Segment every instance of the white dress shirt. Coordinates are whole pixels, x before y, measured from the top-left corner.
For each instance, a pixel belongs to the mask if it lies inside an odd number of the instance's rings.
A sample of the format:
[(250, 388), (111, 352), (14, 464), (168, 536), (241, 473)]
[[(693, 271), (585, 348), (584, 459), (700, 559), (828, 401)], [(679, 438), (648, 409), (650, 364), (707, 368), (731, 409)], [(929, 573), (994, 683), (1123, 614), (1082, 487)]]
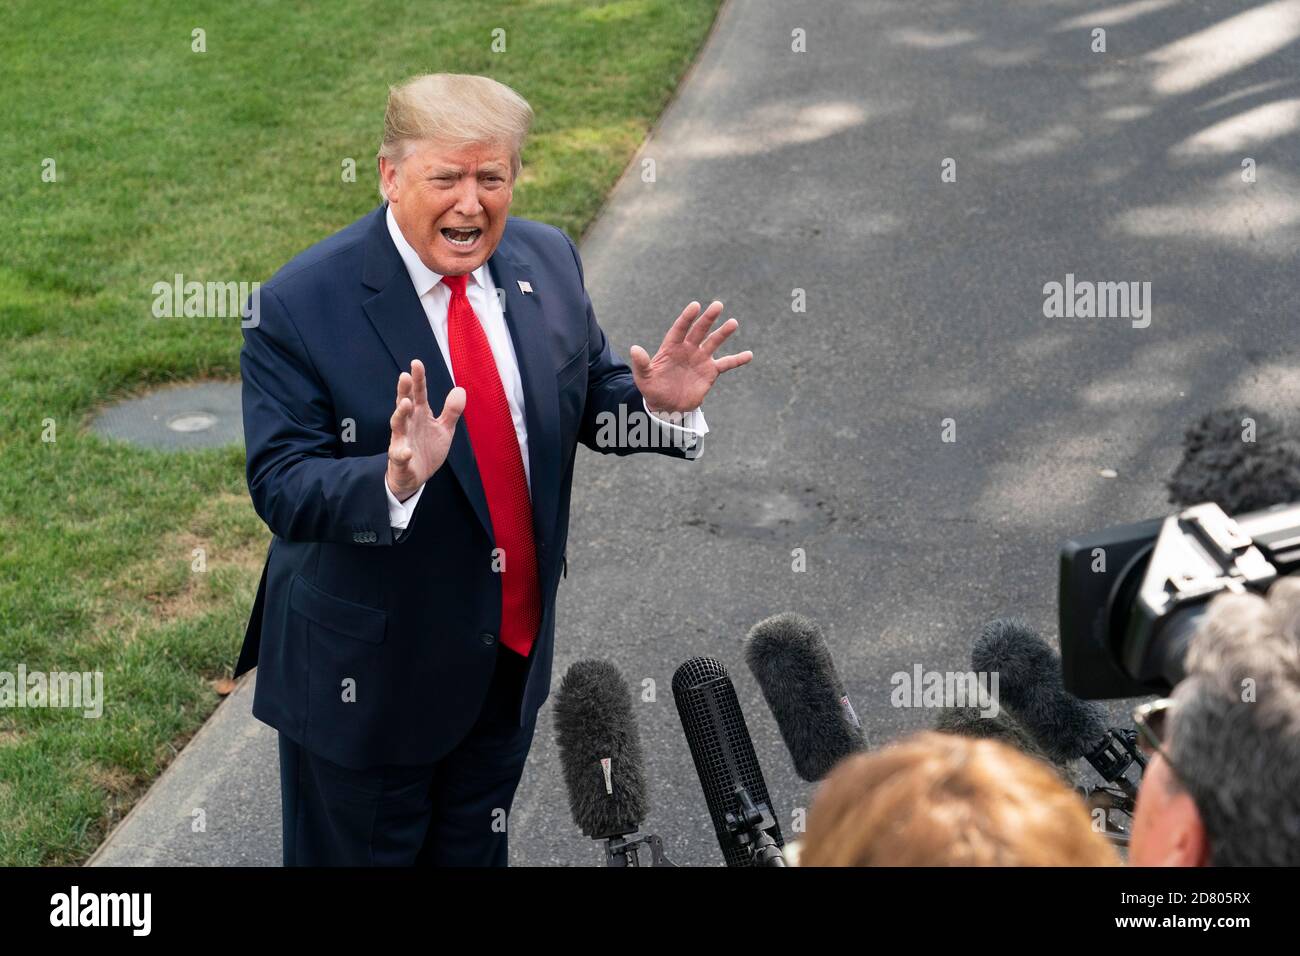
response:
[[(486, 261), (470, 274), (466, 286), (466, 295), (487, 337), (510, 409), (518, 440), (527, 482), (531, 493), (531, 479), (523, 386), (517, 358), (489, 267)], [(452, 291), (441, 281), (443, 277), (429, 269), (406, 239), (396, 222), (390, 207), (386, 211), (387, 226), (423, 307), (448, 370), (455, 382), (449, 348), (447, 315)], [(697, 408), (681, 416), (681, 425), (675, 424), (645, 407), (647, 412), (661, 429), (701, 437), (710, 431), (701, 410)], [(422, 493), (424, 485), (404, 502), (398, 501), (385, 483), (391, 527), (405, 529)]]

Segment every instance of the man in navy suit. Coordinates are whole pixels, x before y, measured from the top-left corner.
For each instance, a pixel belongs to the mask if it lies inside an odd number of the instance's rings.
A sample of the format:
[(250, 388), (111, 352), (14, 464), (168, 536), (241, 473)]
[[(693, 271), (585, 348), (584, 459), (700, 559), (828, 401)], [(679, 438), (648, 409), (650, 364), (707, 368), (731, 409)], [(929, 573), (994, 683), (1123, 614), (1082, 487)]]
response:
[(533, 111), (514, 91), (485, 77), (439, 74), (415, 78), (390, 92), (378, 164), (384, 205), (295, 258), (260, 289), (256, 320), (245, 329), (241, 361), (248, 486), (255, 508), (274, 534), (236, 674), (258, 666), (253, 714), (279, 731), (285, 865), (506, 865), (507, 817), (551, 678), (556, 590), (563, 574), (575, 446), (616, 454), (650, 451), (691, 459), (708, 428), (698, 407), (721, 372), (748, 363), (752, 353), (712, 357), (737, 325), (735, 318), (710, 331), (723, 306), (688, 304), (653, 357), (634, 345), (630, 368), (615, 356), (595, 318), (576, 249), (562, 230), (507, 215)]

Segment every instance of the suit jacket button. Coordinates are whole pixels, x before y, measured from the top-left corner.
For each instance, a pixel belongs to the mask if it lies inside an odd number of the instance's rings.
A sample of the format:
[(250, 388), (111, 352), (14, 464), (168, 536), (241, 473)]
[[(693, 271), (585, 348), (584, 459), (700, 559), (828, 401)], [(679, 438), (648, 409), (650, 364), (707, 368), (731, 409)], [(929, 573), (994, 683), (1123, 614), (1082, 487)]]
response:
[(486, 632), (481, 634), (481, 641), (486, 645), (492, 645), (496, 639), (492, 633)]

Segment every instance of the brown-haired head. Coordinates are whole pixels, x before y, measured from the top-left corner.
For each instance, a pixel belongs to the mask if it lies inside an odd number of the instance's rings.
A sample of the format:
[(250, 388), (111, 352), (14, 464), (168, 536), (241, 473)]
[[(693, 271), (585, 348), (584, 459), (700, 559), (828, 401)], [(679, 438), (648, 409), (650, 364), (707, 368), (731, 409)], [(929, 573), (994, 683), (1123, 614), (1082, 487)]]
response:
[(1094, 830), (1081, 797), (1065, 785), (1053, 768), (1000, 742), (923, 731), (877, 752), (856, 755), (841, 762), (820, 786), (809, 813), (808, 826), (799, 857), (801, 866), (1089, 866), (1118, 865), (1118, 856), (1104, 837)]

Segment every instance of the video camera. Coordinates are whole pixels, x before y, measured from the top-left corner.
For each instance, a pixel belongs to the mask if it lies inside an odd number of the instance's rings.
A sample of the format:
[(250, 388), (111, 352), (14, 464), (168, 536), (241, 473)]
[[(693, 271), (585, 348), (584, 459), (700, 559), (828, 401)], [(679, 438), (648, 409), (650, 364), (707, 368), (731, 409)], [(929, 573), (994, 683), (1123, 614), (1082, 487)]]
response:
[(1070, 539), (1062, 546), (1059, 587), (1059, 627), (1065, 690), (1085, 699), (1123, 698), (1165, 693), (1183, 678), (1183, 663), (1189, 641), (1212, 598), (1223, 592), (1265, 592), (1274, 580), (1300, 568), (1300, 504), (1282, 504), (1232, 518), (1216, 503), (1191, 506), (1169, 517), (1120, 526)]

